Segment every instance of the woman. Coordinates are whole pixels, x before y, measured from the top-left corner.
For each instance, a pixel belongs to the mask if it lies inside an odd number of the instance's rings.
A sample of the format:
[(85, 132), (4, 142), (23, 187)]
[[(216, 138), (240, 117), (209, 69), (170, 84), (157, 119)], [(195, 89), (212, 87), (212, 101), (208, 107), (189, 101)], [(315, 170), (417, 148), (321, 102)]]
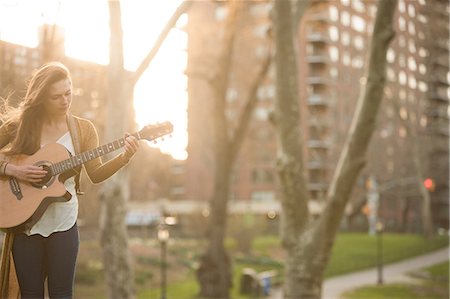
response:
[[(42, 66), (32, 77), (28, 85), (26, 96), (18, 109), (9, 108), (0, 130), (0, 148), (6, 157), (21, 154), (32, 155), (43, 146), (50, 143), (58, 143), (66, 147), (72, 155), (98, 147), (98, 137), (96, 129), (90, 121), (73, 116), (69, 112), (72, 96), (72, 83), (69, 71), (64, 65), (58, 62), (52, 62)], [(69, 201), (51, 203), (41, 217), (32, 227), (14, 235), (12, 246), (12, 253), (22, 298), (44, 298), (44, 282), (46, 278), (50, 298), (72, 298), (75, 267), (79, 241), (77, 226), (78, 201), (77, 194), (79, 175), (66, 180), (64, 184), (71, 197)], [(103, 182), (126, 164), (138, 149), (138, 140), (132, 136), (125, 134), (125, 150), (114, 158), (104, 164), (99, 157), (84, 164), (87, 175), (93, 183)], [(0, 160), (0, 174), (31, 183), (38, 183), (47, 174), (43, 168), (31, 165), (16, 165)]]

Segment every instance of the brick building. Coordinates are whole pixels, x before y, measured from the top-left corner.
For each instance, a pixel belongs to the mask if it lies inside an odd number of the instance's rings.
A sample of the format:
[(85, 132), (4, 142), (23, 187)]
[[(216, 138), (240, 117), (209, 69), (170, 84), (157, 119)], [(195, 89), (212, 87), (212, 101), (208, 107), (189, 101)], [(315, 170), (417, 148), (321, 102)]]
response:
[[(449, 6), (445, 1), (412, 1), (400, 0), (394, 23), (396, 35), (388, 51), (387, 81), (382, 105), (378, 117), (378, 125), (370, 147), (367, 166), (361, 175), (354, 192), (353, 209), (360, 209), (365, 200), (366, 184), (369, 177), (376, 178), (380, 191), (380, 205), (379, 216), (385, 220), (387, 226), (395, 229), (418, 230), (420, 221), (420, 209), (419, 174), (435, 179), (435, 189), (432, 195), (435, 222), (437, 226), (448, 227), (448, 101), (448, 18)], [(301, 124), (305, 147), (304, 155), (310, 196), (317, 203), (322, 202), (351, 122), (356, 102), (365, 79), (365, 69), (376, 10), (376, 1), (341, 0), (337, 1), (312, 1), (301, 22), (298, 32), (298, 59)], [(186, 167), (186, 199), (207, 201), (211, 198), (214, 163), (212, 153), (211, 123), (212, 91), (206, 81), (220, 48), (221, 27), (227, 13), (225, 4), (208, 2), (194, 5), (189, 13), (188, 31), (188, 91), (189, 95), (188, 126), (189, 140)], [(276, 94), (272, 69), (267, 79), (258, 91), (259, 100), (245, 141), (234, 167), (231, 200), (264, 201), (278, 200), (279, 192), (276, 170), (276, 137), (273, 127), (268, 120)], [(238, 116), (252, 76), (269, 49), (265, 34), (270, 27), (270, 1), (247, 2), (236, 45), (236, 54), (233, 59), (234, 69), (227, 94), (227, 115), (231, 125)], [(413, 156), (421, 161), (419, 169), (414, 162)]]

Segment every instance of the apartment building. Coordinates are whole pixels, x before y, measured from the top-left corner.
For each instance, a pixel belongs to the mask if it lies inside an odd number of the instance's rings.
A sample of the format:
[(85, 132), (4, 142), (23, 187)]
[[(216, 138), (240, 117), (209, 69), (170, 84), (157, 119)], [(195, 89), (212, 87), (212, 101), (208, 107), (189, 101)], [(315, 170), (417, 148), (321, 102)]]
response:
[[(358, 202), (366, 202), (366, 185), (369, 178), (376, 181), (379, 188), (379, 215), (389, 227), (416, 230), (420, 221), (420, 206), (419, 177), (432, 177), (436, 185), (432, 193), (436, 226), (448, 227), (448, 89), (448, 13), (448, 3), (444, 1), (414, 1), (400, 0), (394, 23), (396, 35), (389, 48), (387, 76), (383, 102), (379, 112), (377, 128), (372, 139), (367, 164), (355, 188), (353, 209), (360, 209)], [(357, 101), (366, 80), (365, 74), (376, 10), (377, 1), (339, 0), (333, 1), (312, 1), (298, 28), (298, 56), (300, 116), (308, 187), (312, 200), (320, 204), (324, 199), (343, 144), (346, 139)], [(214, 167), (211, 123), (212, 91), (207, 81), (221, 46), (222, 27), (227, 12), (224, 3), (214, 3), (196, 3), (189, 12), (188, 33), (189, 118), (188, 123), (189, 140), (186, 167), (187, 184), (185, 197), (190, 200), (211, 200)], [(276, 138), (273, 126), (269, 120), (275, 96), (273, 68), (258, 92), (258, 101), (247, 136), (234, 167), (231, 200), (272, 201), (280, 197), (276, 169)], [(227, 95), (227, 115), (231, 123), (239, 116), (251, 77), (269, 49), (266, 34), (270, 27), (270, 12), (272, 5), (270, 1), (253, 1), (246, 4), (233, 59), (234, 70)], [(438, 152), (440, 159), (433, 159)], [(414, 157), (422, 163), (415, 163)]]

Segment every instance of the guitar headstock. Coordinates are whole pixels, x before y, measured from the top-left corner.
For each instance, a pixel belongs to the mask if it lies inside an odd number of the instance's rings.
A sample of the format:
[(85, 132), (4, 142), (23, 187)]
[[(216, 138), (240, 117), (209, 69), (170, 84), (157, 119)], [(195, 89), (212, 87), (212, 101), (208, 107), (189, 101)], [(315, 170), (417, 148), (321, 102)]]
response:
[(139, 131), (139, 136), (141, 139), (145, 139), (149, 141), (153, 141), (159, 138), (172, 133), (173, 131), (173, 124), (167, 121), (166, 122), (154, 124), (152, 125), (147, 125)]

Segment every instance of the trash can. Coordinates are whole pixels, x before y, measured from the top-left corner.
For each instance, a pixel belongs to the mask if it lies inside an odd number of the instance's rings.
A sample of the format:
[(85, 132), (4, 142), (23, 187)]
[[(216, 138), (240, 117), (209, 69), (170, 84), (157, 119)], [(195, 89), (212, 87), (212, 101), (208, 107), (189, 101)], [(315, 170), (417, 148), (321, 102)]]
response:
[(241, 275), (240, 280), (240, 294), (247, 295), (255, 295), (258, 291), (259, 284), (257, 272), (254, 269), (250, 268), (244, 268)]
[(271, 286), (271, 277), (269, 276), (265, 276), (267, 277), (263, 277), (261, 281), (262, 290), (264, 295), (267, 296), (270, 294)]

